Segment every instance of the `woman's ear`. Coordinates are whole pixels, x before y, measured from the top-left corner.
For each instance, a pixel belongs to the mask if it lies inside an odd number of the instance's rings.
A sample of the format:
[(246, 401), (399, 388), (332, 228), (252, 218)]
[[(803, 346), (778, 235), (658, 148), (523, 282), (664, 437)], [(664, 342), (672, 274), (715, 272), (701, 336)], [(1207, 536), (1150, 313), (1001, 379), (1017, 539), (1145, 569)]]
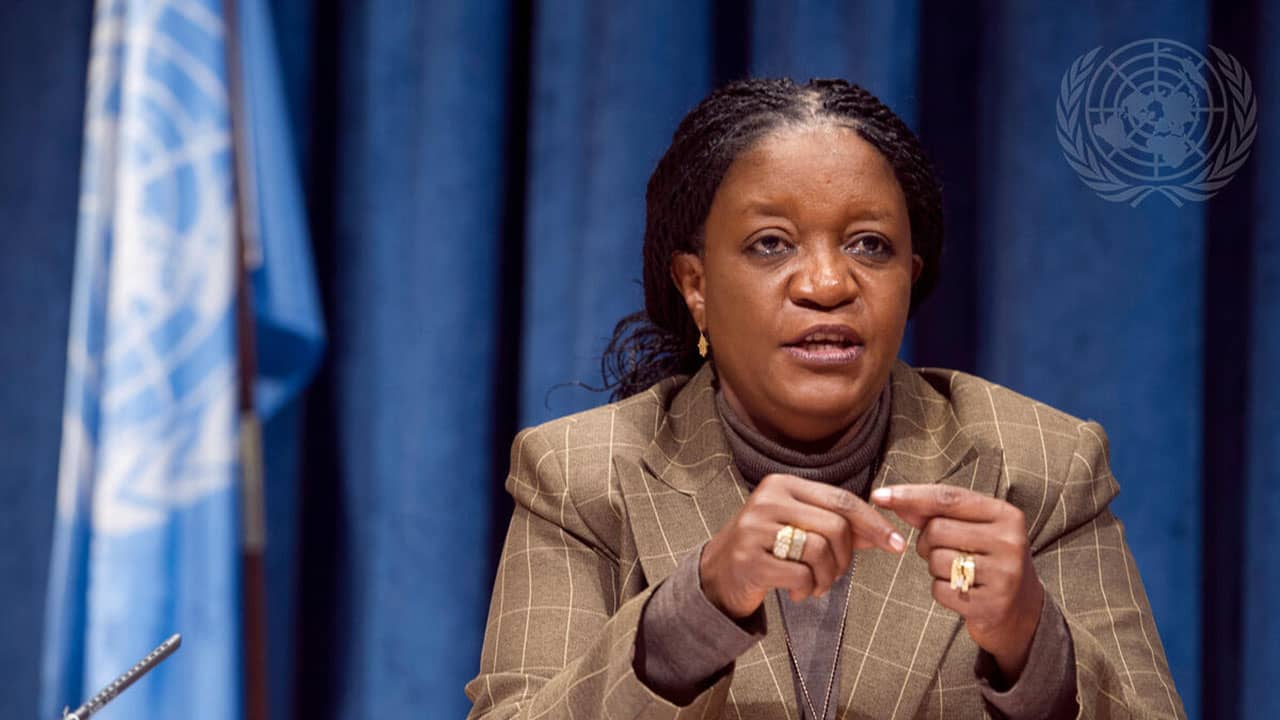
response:
[(912, 265), (912, 277), (911, 282), (913, 286), (919, 278), (923, 269), (923, 259), (917, 254), (913, 254), (911, 259)]
[(705, 277), (702, 258), (693, 253), (683, 252), (674, 252), (671, 257), (670, 270), (673, 281), (682, 296), (695, 323), (700, 331), (705, 331)]

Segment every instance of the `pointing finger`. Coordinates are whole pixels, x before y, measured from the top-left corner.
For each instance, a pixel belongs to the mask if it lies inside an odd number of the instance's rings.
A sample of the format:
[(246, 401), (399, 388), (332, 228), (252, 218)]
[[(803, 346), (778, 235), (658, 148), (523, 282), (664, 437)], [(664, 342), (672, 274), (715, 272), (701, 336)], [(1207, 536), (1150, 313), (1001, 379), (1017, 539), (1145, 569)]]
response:
[(921, 529), (932, 517), (945, 517), (976, 522), (988, 522), (996, 519), (1000, 505), (1000, 501), (967, 489), (948, 485), (913, 484), (882, 487), (874, 491), (870, 497), (873, 504), (895, 511), (906, 523)]
[(856, 534), (884, 550), (897, 553), (905, 550), (906, 544), (903, 537), (886, 518), (856, 495), (844, 489), (803, 480), (788, 487), (794, 498), (804, 503), (823, 507), (844, 517)]

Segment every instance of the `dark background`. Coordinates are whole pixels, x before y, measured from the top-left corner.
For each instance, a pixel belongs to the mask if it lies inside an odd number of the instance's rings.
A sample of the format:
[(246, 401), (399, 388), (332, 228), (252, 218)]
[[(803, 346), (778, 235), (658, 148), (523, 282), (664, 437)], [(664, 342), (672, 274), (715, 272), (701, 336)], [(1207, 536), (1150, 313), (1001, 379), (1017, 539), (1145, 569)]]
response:
[[(312, 388), (268, 428), (273, 702), (276, 717), (458, 716), (467, 708), (460, 686), (475, 674), (493, 566), (510, 505), (501, 489), (509, 441), (517, 429), (606, 399), (566, 383), (598, 380), (598, 358), (614, 320), (638, 307), (644, 183), (681, 115), (717, 83), (746, 74), (848, 77), (877, 93), (919, 131), (941, 170), (948, 209), (942, 285), (913, 322), (905, 352), (912, 362), (972, 371), (1107, 427), (1122, 493), (1115, 506), (1137, 556), (1179, 690), (1192, 717), (1280, 717), (1280, 621), (1273, 611), (1280, 578), (1271, 528), (1280, 515), (1280, 478), (1271, 449), (1280, 438), (1280, 394), (1268, 372), (1280, 366), (1280, 213), (1270, 200), (1280, 179), (1280, 2), (890, 3), (868, 2), (512, 2), (472, 0), (350, 2), (273, 0), (276, 29), (330, 339), (324, 365)], [(0, 616), (0, 717), (33, 717), (56, 480), (91, 8), (82, 0), (8, 0), (0, 10), (0, 531), (5, 610)], [(1061, 79), (1077, 56), (1153, 36), (1229, 51), (1253, 77), (1260, 128), (1251, 159), (1216, 198), (1179, 207), (1156, 195), (1136, 207), (1101, 200), (1068, 167), (1054, 132)]]

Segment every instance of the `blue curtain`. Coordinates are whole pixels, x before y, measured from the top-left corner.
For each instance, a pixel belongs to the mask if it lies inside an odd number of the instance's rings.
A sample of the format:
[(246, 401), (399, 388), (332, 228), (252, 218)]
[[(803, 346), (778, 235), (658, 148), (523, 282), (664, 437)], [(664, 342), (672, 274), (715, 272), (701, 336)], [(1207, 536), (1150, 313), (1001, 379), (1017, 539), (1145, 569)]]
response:
[(56, 488), (79, 191), (79, 176), (92, 5), (69, 3), (13, 3), (0, 8), (0, 101), (6, 109), (0, 113), (0, 334), (0, 498), (0, 575), (5, 611), (0, 613), (0, 673), (9, 685), (0, 694), (0, 717), (35, 718), (38, 695), (46, 590), (54, 529)]
[[(1228, 672), (1238, 672), (1244, 679), (1240, 702), (1241, 716), (1257, 717), (1280, 714), (1280, 693), (1275, 682), (1280, 663), (1280, 618), (1276, 618), (1274, 598), (1280, 586), (1280, 568), (1270, 559), (1277, 545), (1273, 529), (1280, 518), (1280, 467), (1276, 462), (1275, 448), (1280, 440), (1280, 405), (1271, 372), (1280, 367), (1280, 229), (1280, 209), (1274, 201), (1274, 190), (1280, 182), (1280, 144), (1274, 131), (1261, 133), (1249, 173), (1250, 189), (1236, 196), (1236, 206), (1222, 210), (1221, 229), (1206, 240), (1231, 258), (1231, 272), (1221, 283), (1231, 289), (1223, 294), (1238, 303), (1231, 316), (1225, 310), (1215, 319), (1228, 321), (1223, 331), (1230, 332), (1228, 352), (1220, 355), (1217, 371), (1233, 383), (1218, 419), (1234, 421), (1232, 430), (1243, 446), (1229, 449), (1238, 462), (1204, 477), (1209, 492), (1225, 492), (1224, 526), (1234, 528), (1227, 545), (1206, 553), (1206, 566), (1222, 564), (1239, 575), (1228, 578), (1228, 590), (1239, 592), (1243, 607), (1229, 605), (1223, 612), (1239, 614), (1224, 631), (1242, 643), (1241, 651), (1233, 655)], [(1280, 68), (1280, 4), (1271, 1), (1234, 20), (1241, 27), (1255, 31), (1251, 66), (1259, 96), (1259, 117), (1275, 117), (1280, 111)]]
[[(1280, 395), (1270, 375), (1280, 365), (1280, 212), (1270, 199), (1280, 180), (1280, 0), (1116, 1), (1071, 4), (878, 2), (504, 2), (497, 0), (329, 2), (273, 0), (274, 24), (330, 341), (316, 382), (267, 428), (274, 717), (461, 716), (467, 706), (460, 687), (475, 673), (495, 555), (510, 507), (501, 489), (510, 439), (519, 427), (597, 404), (598, 357), (618, 317), (638, 307), (644, 182), (683, 112), (715, 84), (749, 74), (850, 77), (882, 96), (921, 132), (943, 175), (948, 224), (942, 283), (912, 323), (907, 352), (912, 362), (970, 370), (1107, 427), (1122, 494), (1115, 504), (1139, 562), (1179, 689), (1193, 717), (1280, 717), (1277, 540), (1280, 477), (1271, 448), (1280, 442)], [(0, 347), (0, 527), (10, 528), (0, 561), (13, 611), (0, 615), (0, 670), (28, 691), (0, 693), (0, 716), (31, 718), (53, 506), (89, 15), (76, 1), (6, 4), (0, 16), (0, 241), (0, 326), (9, 340)], [(1171, 38), (1206, 52), (1211, 44), (1237, 57), (1252, 77), (1260, 127), (1251, 158), (1216, 198), (1177, 206), (1157, 195), (1135, 206), (1101, 200), (1067, 164), (1055, 133), (1061, 78), (1077, 57), (1149, 37)]]

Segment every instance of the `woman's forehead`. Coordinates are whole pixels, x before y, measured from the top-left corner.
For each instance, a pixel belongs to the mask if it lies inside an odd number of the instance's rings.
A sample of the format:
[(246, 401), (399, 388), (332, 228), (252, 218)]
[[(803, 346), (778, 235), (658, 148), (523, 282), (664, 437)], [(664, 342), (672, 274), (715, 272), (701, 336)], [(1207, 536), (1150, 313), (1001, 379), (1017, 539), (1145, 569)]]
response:
[(769, 133), (739, 155), (729, 167), (716, 195), (730, 195), (738, 209), (754, 208), (767, 210), (799, 194), (811, 197), (831, 196), (848, 199), (900, 196), (901, 190), (888, 160), (873, 146), (850, 128), (830, 123), (785, 127)]

